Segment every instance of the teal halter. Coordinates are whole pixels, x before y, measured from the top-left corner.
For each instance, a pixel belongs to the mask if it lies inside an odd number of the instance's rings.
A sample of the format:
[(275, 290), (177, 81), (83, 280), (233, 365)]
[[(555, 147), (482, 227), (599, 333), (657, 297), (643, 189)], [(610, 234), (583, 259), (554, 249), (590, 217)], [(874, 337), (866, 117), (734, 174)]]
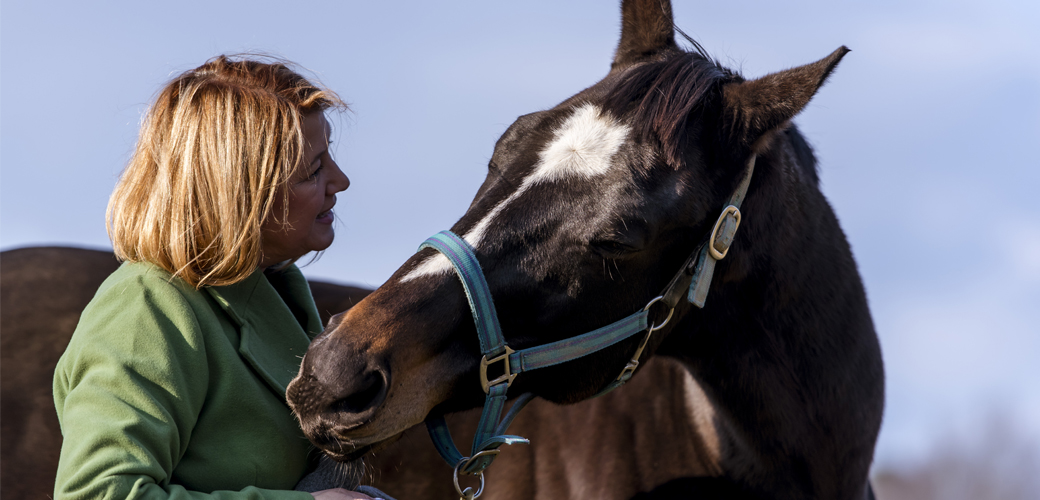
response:
[[(418, 249), (432, 248), (447, 257), (461, 281), (475, 322), (482, 355), (480, 366), (480, 382), (487, 397), (469, 456), (463, 456), (454, 443), (442, 415), (431, 415), (426, 418), (427, 427), (436, 448), (447, 463), (455, 468), (455, 486), (463, 498), (476, 498), (483, 490), (483, 472), (493, 461), (503, 444), (530, 443), (526, 438), (504, 434), (517, 413), (534, 397), (530, 392), (519, 396), (505, 417), (501, 418), (508, 388), (519, 373), (564, 363), (601, 350), (641, 332), (646, 332), (645, 337), (619, 376), (595, 396), (604, 395), (628, 381), (638, 366), (641, 355), (653, 332), (662, 328), (669, 322), (683, 292), (687, 292), (687, 300), (698, 307), (703, 307), (716, 263), (726, 256), (740, 222), (739, 207), (745, 196), (753, 172), (755, 160), (754, 154), (748, 162), (745, 177), (731, 196), (711, 232), (691, 255), (660, 296), (653, 299), (641, 310), (606, 326), (578, 336), (539, 346), (515, 351), (506, 344), (489, 288), (474, 251), (468, 242), (451, 231), (443, 231), (427, 239)], [(478, 491), (458, 489), (458, 473), (481, 476), (481, 485)], [(659, 302), (668, 309), (666, 318), (660, 325), (648, 324), (650, 309)], [(488, 380), (488, 368), (496, 364), (502, 364), (501, 376)]]

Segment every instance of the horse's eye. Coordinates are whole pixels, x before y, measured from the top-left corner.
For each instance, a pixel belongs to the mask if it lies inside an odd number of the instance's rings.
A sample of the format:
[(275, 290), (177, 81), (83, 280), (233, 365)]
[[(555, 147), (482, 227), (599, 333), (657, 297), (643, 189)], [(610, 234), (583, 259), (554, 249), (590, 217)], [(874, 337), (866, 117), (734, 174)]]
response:
[(604, 257), (611, 258), (619, 258), (639, 250), (631, 245), (614, 240), (606, 239), (592, 241), (590, 244), (592, 249)]

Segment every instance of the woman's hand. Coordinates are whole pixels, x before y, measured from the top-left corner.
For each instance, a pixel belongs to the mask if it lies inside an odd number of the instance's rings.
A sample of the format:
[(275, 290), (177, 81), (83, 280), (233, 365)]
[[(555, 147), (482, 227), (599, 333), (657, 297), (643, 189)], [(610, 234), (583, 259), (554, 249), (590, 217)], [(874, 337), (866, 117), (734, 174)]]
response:
[(312, 494), (316, 500), (378, 500), (364, 494), (340, 488), (336, 488), (313, 492)]

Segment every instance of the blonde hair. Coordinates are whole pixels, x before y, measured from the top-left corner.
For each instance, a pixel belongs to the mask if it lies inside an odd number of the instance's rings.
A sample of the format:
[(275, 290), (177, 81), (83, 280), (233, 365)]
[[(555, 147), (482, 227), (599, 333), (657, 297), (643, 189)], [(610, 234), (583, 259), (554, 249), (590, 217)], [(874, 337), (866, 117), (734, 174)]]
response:
[(261, 263), (261, 224), (270, 216), (278, 194), (288, 196), (283, 187), (301, 163), (304, 139), (301, 121), (306, 113), (347, 106), (332, 92), (308, 81), (283, 61), (264, 62), (246, 59), (234, 59), (221, 55), (175, 78), (161, 91), (144, 118), (137, 146), (111, 197), (106, 214), (108, 232), (119, 259), (151, 262), (196, 287), (229, 285), (247, 278)]

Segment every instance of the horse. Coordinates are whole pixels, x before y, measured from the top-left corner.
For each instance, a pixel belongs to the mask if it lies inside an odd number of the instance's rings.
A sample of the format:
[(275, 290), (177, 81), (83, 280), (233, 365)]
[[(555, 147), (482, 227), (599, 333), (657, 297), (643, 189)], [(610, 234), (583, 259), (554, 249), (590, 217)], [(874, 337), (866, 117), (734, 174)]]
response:
[[(817, 62), (750, 80), (722, 66), (693, 41), (689, 51), (677, 45), (670, 3), (658, 0), (623, 0), (621, 38), (607, 76), (552, 108), (520, 116), (497, 141), (484, 182), (451, 232), (471, 250), (482, 271), (508, 346), (516, 351), (568, 339), (641, 311), (649, 330), (578, 359), (517, 375), (506, 365), (505, 376), (489, 382), (488, 364), (499, 363), (481, 348), (465, 288), (448, 258), (433, 247), (418, 251), (388, 281), (347, 312), (334, 318), (308, 351), (286, 395), (309, 439), (333, 458), (347, 463), (383, 446), (409, 428), (447, 413), (481, 406), (488, 384), (565, 405), (582, 401), (625, 379), (633, 367), (640, 377), (651, 355), (678, 359), (704, 397), (698, 408), (711, 424), (697, 427), (695, 436), (675, 436), (708, 444), (704, 472), (658, 485), (649, 493), (702, 498), (872, 498), (868, 475), (883, 411), (885, 370), (858, 268), (835, 214), (821, 192), (813, 152), (792, 120), (819, 90), (849, 50), (843, 46)], [(675, 292), (691, 282), (688, 301)]]
[[(677, 478), (703, 473), (707, 466), (705, 443), (673, 437), (694, 435), (696, 426), (710, 425), (709, 415), (698, 411), (703, 395), (679, 363), (662, 360), (647, 367), (648, 372), (630, 385), (604, 398), (562, 408), (543, 401), (534, 402), (513, 426), (535, 439), (535, 445), (504, 457), (488, 475), (488, 498), (524, 500), (541, 491), (569, 492), (568, 496), (621, 500)], [(105, 278), (120, 265), (112, 252), (68, 247), (30, 247), (0, 252), (0, 379), (3, 404), (0, 408), (0, 481), (4, 499), (43, 499), (51, 496), (62, 440), (51, 391), (54, 367), (72, 335), (80, 314)], [(415, 428), (383, 450), (367, 458), (366, 482), (409, 500), (445, 498), (455, 490), (443, 481), (445, 468), (425, 432)], [(372, 290), (310, 279), (310, 287), (324, 324), (333, 314), (346, 311)], [(480, 417), (479, 411), (466, 411), (448, 417), (452, 427), (459, 430), (475, 427)], [(658, 454), (634, 453), (637, 442), (653, 442), (668, 448), (668, 461)], [(615, 458), (608, 467), (581, 467), (606, 449)], [(600, 434), (603, 425), (618, 427), (609, 441)], [(676, 390), (688, 396), (679, 400), (671, 396)], [(600, 422), (600, 426), (588, 427), (588, 421)]]

